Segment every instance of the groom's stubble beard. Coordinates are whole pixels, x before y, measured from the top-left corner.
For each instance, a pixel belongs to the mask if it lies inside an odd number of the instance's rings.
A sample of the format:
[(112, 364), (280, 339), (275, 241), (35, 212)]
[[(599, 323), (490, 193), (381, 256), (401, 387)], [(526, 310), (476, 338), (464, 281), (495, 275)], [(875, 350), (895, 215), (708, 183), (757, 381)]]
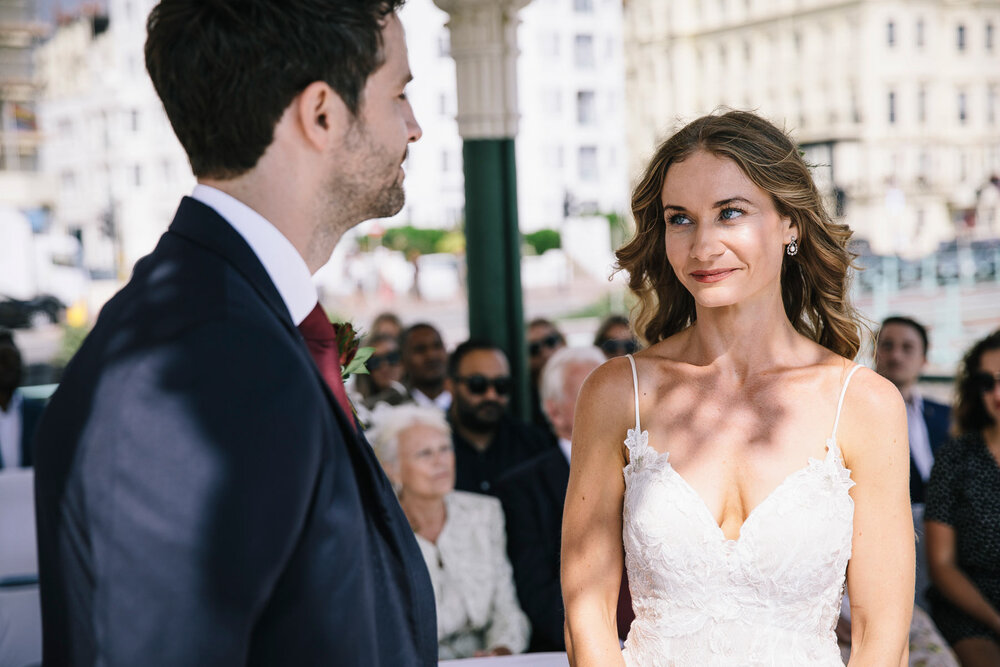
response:
[(330, 156), (334, 163), (325, 191), (329, 215), (333, 218), (331, 227), (340, 230), (340, 234), (366, 220), (390, 217), (400, 211), (405, 201), (401, 163), (406, 159), (407, 151), (397, 155), (378, 143), (360, 118), (356, 118), (346, 133), (338, 156)]

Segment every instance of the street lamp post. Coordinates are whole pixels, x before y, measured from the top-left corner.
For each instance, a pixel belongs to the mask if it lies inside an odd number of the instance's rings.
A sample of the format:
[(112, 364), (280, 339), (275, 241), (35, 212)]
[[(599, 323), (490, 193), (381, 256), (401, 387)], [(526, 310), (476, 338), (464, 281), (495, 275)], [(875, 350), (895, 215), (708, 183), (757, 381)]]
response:
[(516, 389), (512, 398), (512, 409), (524, 419), (530, 415), (527, 385), (527, 368), (520, 275), (520, 237), (518, 225), (514, 136), (517, 131), (516, 42), (517, 14), (531, 0), (434, 0), (436, 5), (449, 14), (451, 53), (456, 63), (458, 108), (457, 123), (463, 142), (463, 165), (465, 184), (465, 221), (469, 325), (470, 337), (490, 340), (503, 348), (509, 358)]

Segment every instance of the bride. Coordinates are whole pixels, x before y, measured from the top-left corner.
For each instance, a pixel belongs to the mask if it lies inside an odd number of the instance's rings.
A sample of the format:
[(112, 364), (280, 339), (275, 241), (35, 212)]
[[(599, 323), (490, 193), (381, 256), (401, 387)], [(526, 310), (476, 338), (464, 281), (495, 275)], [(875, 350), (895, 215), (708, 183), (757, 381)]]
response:
[[(908, 452), (905, 409), (897, 390), (878, 375), (851, 362), (860, 346), (859, 321), (847, 301), (848, 227), (831, 221), (799, 151), (784, 133), (754, 114), (736, 111), (699, 118), (661, 145), (632, 196), (637, 234), (617, 255), (639, 300), (635, 328), (651, 345), (642, 352), (609, 361), (590, 376), (579, 397), (563, 529), (562, 575), (568, 653), (573, 666), (842, 665), (834, 631), (846, 578), (851, 602), (853, 665), (905, 665), (914, 581), (914, 538), (908, 498)], [(616, 637), (615, 612), (623, 559), (628, 571), (635, 618), (622, 651)]]

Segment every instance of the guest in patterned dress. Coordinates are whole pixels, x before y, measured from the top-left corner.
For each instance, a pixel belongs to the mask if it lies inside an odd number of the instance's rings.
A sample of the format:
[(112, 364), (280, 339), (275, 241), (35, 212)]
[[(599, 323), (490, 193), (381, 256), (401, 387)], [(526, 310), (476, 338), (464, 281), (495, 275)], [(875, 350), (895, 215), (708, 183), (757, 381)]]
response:
[(966, 355), (959, 369), (954, 419), (956, 437), (942, 448), (935, 460), (928, 487), (925, 516), (927, 551), (932, 587), (928, 595), (933, 619), (958, 656), (963, 667), (1000, 666), (1000, 330), (976, 343)]
[(529, 623), (518, 602), (505, 542), (504, 519), (500, 503), (496, 498), (454, 490), (455, 462), (450, 429), (440, 410), (412, 405), (381, 408), (374, 413), (375, 433), (373, 442), (376, 452), (395, 488), (402, 507), (412, 526), (430, 573), (436, 601), (440, 659), (520, 653), (527, 647), (530, 631)]

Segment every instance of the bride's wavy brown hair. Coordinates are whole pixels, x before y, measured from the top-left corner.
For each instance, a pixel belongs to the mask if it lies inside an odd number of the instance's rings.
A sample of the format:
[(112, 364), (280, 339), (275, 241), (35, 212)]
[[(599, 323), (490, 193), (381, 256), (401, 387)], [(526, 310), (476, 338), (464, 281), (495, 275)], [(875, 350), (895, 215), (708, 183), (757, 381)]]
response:
[(635, 236), (616, 252), (618, 267), (629, 273), (629, 286), (639, 299), (633, 311), (634, 330), (651, 345), (688, 327), (697, 320), (694, 298), (678, 279), (666, 257), (664, 212), (661, 197), (668, 168), (699, 150), (733, 160), (754, 184), (771, 195), (778, 213), (798, 224), (798, 255), (784, 257), (781, 279), (784, 310), (797, 331), (836, 353), (853, 360), (861, 345), (862, 321), (848, 299), (848, 275), (855, 255), (846, 248), (852, 232), (847, 225), (834, 222), (826, 211), (807, 165), (793, 142), (784, 132), (754, 113), (733, 110), (719, 115), (706, 115), (686, 125), (659, 147), (632, 194), (632, 210), (636, 224)]

